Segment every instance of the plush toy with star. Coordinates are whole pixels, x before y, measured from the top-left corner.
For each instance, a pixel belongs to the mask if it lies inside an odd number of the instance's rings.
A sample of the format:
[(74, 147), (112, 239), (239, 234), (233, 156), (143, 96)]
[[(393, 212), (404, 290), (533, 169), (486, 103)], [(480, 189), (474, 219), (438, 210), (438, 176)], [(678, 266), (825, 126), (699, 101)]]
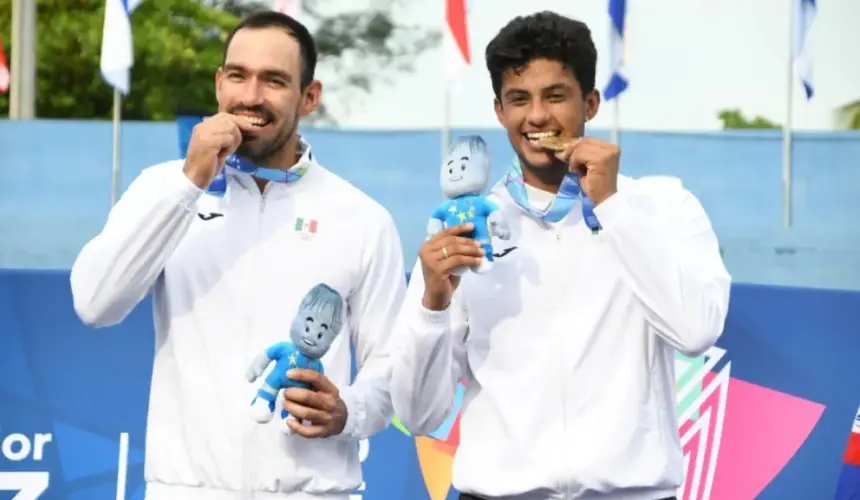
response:
[[(290, 334), (291, 342), (278, 342), (257, 355), (250, 365), (246, 374), (248, 381), (252, 383), (260, 377), (271, 363), (276, 363), (262, 383), (251, 403), (253, 418), (260, 423), (267, 423), (273, 418), (275, 410), (275, 402), (280, 390), (295, 387), (314, 390), (307, 382), (292, 380), (287, 376), (287, 372), (293, 369), (310, 369), (320, 373), (324, 373), (321, 359), (328, 351), (343, 326), (344, 305), (342, 297), (337, 291), (325, 284), (318, 284), (307, 293), (301, 302), (297, 313), (291, 325)], [(285, 419), (290, 415), (283, 409), (280, 418)]]
[[(442, 191), (448, 200), (441, 203), (432, 214), (427, 228), (428, 238), (449, 227), (466, 223), (473, 223), (474, 230), (461, 236), (469, 237), (480, 243), (486, 254), (480, 264), (468, 267), (475, 273), (485, 273), (491, 270), (494, 263), (492, 241), (492, 235), (504, 240), (510, 239), (509, 227), (497, 205), (482, 194), (488, 186), (490, 170), (490, 154), (486, 143), (480, 136), (474, 135), (456, 139), (450, 146), (441, 168), (440, 177)], [(468, 268), (458, 268), (452, 274), (459, 275), (463, 274)]]

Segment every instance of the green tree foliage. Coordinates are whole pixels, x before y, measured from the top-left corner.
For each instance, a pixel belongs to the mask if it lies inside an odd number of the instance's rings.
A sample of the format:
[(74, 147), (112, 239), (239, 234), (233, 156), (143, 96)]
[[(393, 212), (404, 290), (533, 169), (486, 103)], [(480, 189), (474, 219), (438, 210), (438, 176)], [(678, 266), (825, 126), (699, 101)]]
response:
[[(214, 73), (221, 61), (225, 36), (244, 14), (271, 5), (237, 0), (144, 0), (132, 15), (135, 61), (131, 78), (131, 92), (123, 101), (122, 112), (125, 119), (172, 120), (178, 108), (210, 113), (215, 107)], [(112, 111), (113, 91), (101, 78), (99, 66), (105, 0), (37, 0), (37, 116), (41, 118), (110, 118)], [(314, 28), (320, 54), (319, 67), (322, 74), (328, 70), (337, 75), (337, 82), (324, 81), (325, 99), (330, 102), (338, 88), (367, 92), (376, 84), (410, 68), (414, 56), (437, 43), (438, 33), (395, 23), (391, 1), (385, 8), (332, 14), (321, 12), (322, 0), (305, 2), (309, 27)], [(11, 52), (11, 0), (0, 0), (0, 29), (9, 60)], [(8, 114), (8, 95), (0, 95), (0, 116)], [(323, 108), (316, 118), (331, 122), (335, 119)]]
[(848, 103), (837, 109), (837, 124), (840, 128), (854, 130), (860, 130), (860, 99)]
[(743, 116), (742, 112), (737, 109), (727, 109), (719, 112), (718, 117), (723, 122), (723, 129), (774, 129), (781, 128), (781, 126), (761, 116), (757, 116), (750, 120)]

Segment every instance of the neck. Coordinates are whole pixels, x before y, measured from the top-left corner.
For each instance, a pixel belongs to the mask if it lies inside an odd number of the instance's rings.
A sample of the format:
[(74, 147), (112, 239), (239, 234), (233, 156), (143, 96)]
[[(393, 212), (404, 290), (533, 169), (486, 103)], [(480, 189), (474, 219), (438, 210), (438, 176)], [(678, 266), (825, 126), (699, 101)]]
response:
[[(264, 162), (261, 166), (267, 168), (283, 170), (287, 170), (294, 166), (299, 160), (297, 153), (299, 143), (297, 134), (293, 134), (288, 140), (280, 151)], [(262, 193), (268, 181), (254, 176), (254, 181)]]
[(567, 166), (559, 162), (559, 164), (554, 163), (550, 166), (541, 168), (535, 168), (521, 162), (523, 173), (523, 179), (526, 184), (541, 190), (553, 193), (557, 193), (565, 175), (568, 170)]
[(297, 154), (298, 148), (298, 136), (294, 133), (279, 151), (269, 159), (262, 166), (273, 169), (287, 170), (295, 165), (298, 160)]

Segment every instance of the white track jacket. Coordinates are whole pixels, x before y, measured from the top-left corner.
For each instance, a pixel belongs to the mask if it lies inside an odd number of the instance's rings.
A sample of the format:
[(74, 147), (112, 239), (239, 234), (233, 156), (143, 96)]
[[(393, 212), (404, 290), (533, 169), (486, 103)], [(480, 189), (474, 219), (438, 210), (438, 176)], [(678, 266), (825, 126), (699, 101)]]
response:
[[(113, 209), (102, 232), (84, 247), (70, 273), (76, 313), (90, 326), (116, 325), (151, 291), (154, 299), (155, 351), (146, 440), (147, 500), (344, 499), (363, 482), (358, 453), (359, 441), (383, 429), (393, 417), (389, 393), (390, 364), (384, 349), (406, 287), (400, 240), (391, 216), (382, 206), (313, 160), (308, 147), (300, 160), (309, 170), (303, 178), (292, 184), (270, 182), (262, 194), (249, 175), (229, 171), (227, 193), (222, 199), (199, 190), (182, 174), (183, 161), (172, 161), (145, 169)], [(274, 420), (260, 425), (251, 417), (250, 404), (264, 376), (252, 384), (244, 376), (255, 355), (276, 342), (290, 341), (289, 328), (303, 295), (320, 282), (335, 288), (346, 301), (344, 328), (322, 360), (326, 375), (339, 387), (349, 413), (343, 434), (325, 439), (309, 439), (284, 432), (278, 404)], [(354, 346), (359, 369), (357, 379), (350, 385), (350, 340)]]
[[(495, 268), (485, 275), (465, 274), (448, 310), (436, 313), (422, 308), (423, 279), (420, 266), (416, 266), (392, 342), (392, 398), (396, 414), (411, 432), (424, 435), (437, 429), (453, 409), (458, 380), (467, 379), (460, 420), (460, 442), (454, 459), (453, 484), (458, 490), (486, 498), (528, 500), (591, 498), (618, 500), (654, 500), (674, 496), (684, 477), (673, 386), (675, 351), (697, 356), (713, 345), (722, 331), (728, 307), (730, 278), (722, 262), (716, 237), (701, 205), (675, 178), (635, 179), (620, 177), (618, 192), (594, 210), (604, 230), (593, 236), (584, 223), (579, 204), (558, 224), (539, 222), (515, 206), (506, 189), (497, 185), (492, 194), (512, 228), (510, 241), (494, 240)], [(532, 189), (532, 200), (544, 195), (536, 208), (544, 209), (552, 196)]]

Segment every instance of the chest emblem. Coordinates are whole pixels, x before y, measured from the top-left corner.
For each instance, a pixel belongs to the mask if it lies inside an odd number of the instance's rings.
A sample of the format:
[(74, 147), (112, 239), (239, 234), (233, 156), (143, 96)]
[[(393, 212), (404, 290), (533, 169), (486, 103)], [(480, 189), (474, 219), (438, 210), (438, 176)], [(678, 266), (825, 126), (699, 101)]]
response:
[(315, 219), (309, 219), (300, 217), (296, 219), (294, 228), (295, 232), (299, 233), (302, 238), (308, 240), (312, 238), (317, 232), (318, 228), (318, 221)]

